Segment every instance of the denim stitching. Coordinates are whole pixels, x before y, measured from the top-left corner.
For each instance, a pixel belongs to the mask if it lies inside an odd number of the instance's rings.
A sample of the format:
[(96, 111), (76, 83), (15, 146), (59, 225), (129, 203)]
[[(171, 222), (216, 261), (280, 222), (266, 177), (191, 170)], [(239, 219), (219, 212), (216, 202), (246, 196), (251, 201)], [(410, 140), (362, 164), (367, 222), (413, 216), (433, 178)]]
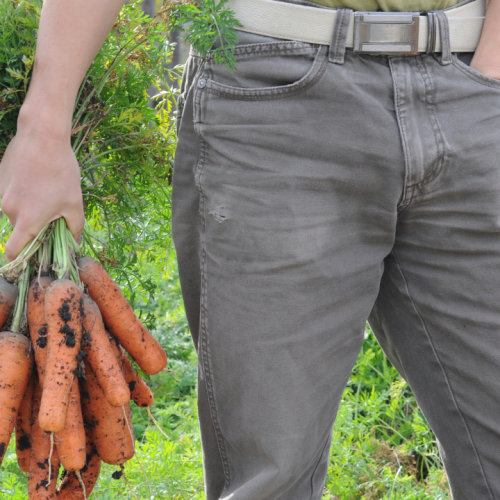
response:
[[(315, 46), (311, 44), (295, 41), (280, 41), (278, 42), (274, 42), (254, 43), (241, 45), (236, 47), (233, 52), (237, 62), (239, 60), (246, 57), (258, 55), (267, 56), (280, 55), (284, 55), (303, 52), (305, 53), (312, 50)], [(213, 54), (210, 52), (208, 59), (213, 60)]]
[(459, 70), (468, 78), (482, 85), (496, 90), (500, 90), (500, 80), (496, 80), (492, 81), (487, 76), (473, 73), (468, 66), (463, 67), (462, 64), (466, 64), (458, 62), (456, 57), (454, 54), (452, 62), (453, 66)]
[(446, 141), (433, 107), (434, 103), (434, 90), (431, 78), (423, 62), (419, 57), (416, 61), (416, 66), (424, 81), (425, 93), (425, 106), (428, 118), (431, 124), (435, 140), (438, 153), (438, 158), (436, 162), (436, 166), (432, 172), (414, 185), (411, 187), (419, 188), (424, 186), (435, 180), (442, 171), (448, 160), (447, 150), (448, 150)]
[(330, 54), (330, 61), (336, 64), (344, 65), (346, 48), (347, 31), (352, 11), (349, 9), (338, 9), (334, 30), (337, 30), (335, 40), (331, 47), (333, 54)]
[(312, 66), (308, 73), (298, 81), (289, 85), (277, 87), (250, 89), (229, 86), (216, 82), (213, 80), (209, 80), (205, 91), (214, 95), (231, 99), (238, 100), (252, 101), (276, 99), (287, 97), (299, 94), (307, 90), (316, 84), (322, 76), (327, 66), (326, 47), (319, 48)]
[(404, 119), (402, 118), (401, 97), (401, 91), (397, 83), (397, 80), (394, 76), (394, 71), (392, 62), (392, 58), (389, 58), (389, 66), (391, 70), (394, 93), (394, 102), (396, 110), (396, 117), (402, 141), (403, 151), (405, 163), (405, 176), (403, 190), (403, 196), (401, 201), (398, 205), (398, 212), (404, 210), (410, 203), (414, 192), (413, 187), (408, 185), (408, 179), (410, 178), (411, 170), (411, 166), (410, 159), (408, 155), (408, 140), (404, 126)]
[[(327, 438), (326, 442), (321, 451), (319, 459), (317, 463), (311, 476), (311, 495), (309, 499), (310, 500), (312, 500), (314, 493), (314, 487), (313, 482), (317, 469), (318, 469), (322, 459), (325, 452), (325, 449), (331, 445), (332, 436), (332, 432), (330, 432)], [(333, 423), (332, 426), (333, 428)]]
[(453, 403), (461, 419), (466, 430), (473, 449), (485, 484), (491, 496), (491, 500), (494, 500), (494, 496), (486, 478), (486, 476), (474, 442), (465, 418), (459, 407), (450, 384), (445, 368), (440, 359), (424, 320), (417, 308), (415, 303), (410, 293), (407, 280), (403, 272), (398, 259), (393, 250), (392, 253), (393, 256), (404, 283), (405, 289), (408, 297), (415, 312), (419, 318), (426, 336), (431, 346), (434, 355), (441, 369)]
[(221, 431), (215, 399), (214, 388), (211, 366), (211, 355), (207, 327), (207, 296), (206, 263), (205, 231), (206, 227), (205, 212), (205, 195), (202, 186), (201, 179), (208, 154), (208, 147), (206, 142), (201, 135), (200, 129), (201, 119), (201, 99), (202, 93), (201, 89), (197, 89), (194, 105), (198, 108), (198, 122), (197, 133), (200, 138), (200, 154), (198, 163), (195, 173), (195, 183), (198, 188), (200, 195), (199, 213), (200, 213), (201, 228), (200, 232), (201, 258), (200, 266), (201, 270), (200, 322), (199, 349), (202, 362), (200, 363), (202, 367), (213, 426), (215, 431), (225, 479), (225, 489), (230, 485), (230, 471), (224, 439)]

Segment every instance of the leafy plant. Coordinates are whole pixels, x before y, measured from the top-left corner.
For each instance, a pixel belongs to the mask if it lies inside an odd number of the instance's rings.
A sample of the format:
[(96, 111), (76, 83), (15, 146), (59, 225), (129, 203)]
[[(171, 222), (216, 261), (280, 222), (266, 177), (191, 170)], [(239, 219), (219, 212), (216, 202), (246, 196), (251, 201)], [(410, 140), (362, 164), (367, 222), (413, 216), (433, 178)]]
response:
[(237, 41), (235, 28), (242, 26), (240, 22), (234, 18), (234, 13), (226, 7), (229, 0), (222, 0), (218, 3), (214, 0), (205, 0), (198, 2), (177, 3), (173, 12), (174, 26), (185, 31), (185, 38), (203, 58), (211, 49), (211, 55), (217, 64), (222, 63), (234, 71), (236, 67), (233, 51)]
[[(171, 247), (170, 228), (170, 188), (176, 140), (175, 122), (176, 102), (182, 67), (170, 68), (174, 47), (168, 40), (170, 31), (187, 23), (186, 36), (203, 55), (215, 44), (213, 58), (234, 67), (231, 49), (237, 40), (233, 28), (238, 25), (223, 0), (218, 5), (212, 0), (195, 3), (189, 1), (164, 0), (156, 16), (150, 19), (140, 8), (140, 0), (135, 0), (123, 8), (109, 36), (86, 74), (76, 100), (72, 130), (72, 146), (81, 167), (82, 186), (87, 224), (84, 234), (83, 253), (94, 255), (105, 265), (139, 311), (145, 311), (144, 305), (154, 297), (166, 267), (166, 256)], [(42, 6), (42, 0), (0, 0), (0, 159), (16, 129), (18, 113), (28, 89), (35, 54), (36, 34)], [(154, 316), (146, 311), (142, 319), (151, 326)], [(152, 102), (147, 89), (156, 89)]]

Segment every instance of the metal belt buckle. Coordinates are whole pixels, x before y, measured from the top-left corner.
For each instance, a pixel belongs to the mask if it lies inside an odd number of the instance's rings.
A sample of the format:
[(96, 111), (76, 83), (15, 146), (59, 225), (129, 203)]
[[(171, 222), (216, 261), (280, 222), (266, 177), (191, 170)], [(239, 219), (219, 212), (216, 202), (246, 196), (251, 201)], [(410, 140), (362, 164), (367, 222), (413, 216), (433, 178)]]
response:
[(355, 12), (354, 23), (354, 52), (374, 54), (418, 54), (419, 25), (420, 14), (415, 12), (400, 12), (396, 13), (376, 12)]

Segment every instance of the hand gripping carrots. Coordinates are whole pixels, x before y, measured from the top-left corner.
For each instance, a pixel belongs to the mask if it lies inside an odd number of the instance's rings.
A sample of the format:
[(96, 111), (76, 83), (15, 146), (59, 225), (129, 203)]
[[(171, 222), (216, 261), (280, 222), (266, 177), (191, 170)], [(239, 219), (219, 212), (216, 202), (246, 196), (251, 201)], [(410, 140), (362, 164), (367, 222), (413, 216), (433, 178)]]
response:
[[(16, 452), (20, 468), (28, 474), (28, 488), (29, 500), (67, 499), (86, 500), (97, 482), (101, 461), (121, 466), (133, 457), (135, 452), (129, 400), (132, 398), (139, 407), (150, 407), (154, 400), (151, 390), (134, 368), (127, 352), (146, 374), (155, 374), (165, 368), (168, 358), (161, 346), (138, 319), (117, 285), (98, 262), (88, 257), (78, 258), (79, 247), (70, 234), (62, 218), (48, 226), (22, 253), (16, 260), (0, 269), (0, 326), (6, 330), (0, 333), (0, 466), (14, 429), (16, 433)], [(58, 480), (61, 464), (65, 471)]]

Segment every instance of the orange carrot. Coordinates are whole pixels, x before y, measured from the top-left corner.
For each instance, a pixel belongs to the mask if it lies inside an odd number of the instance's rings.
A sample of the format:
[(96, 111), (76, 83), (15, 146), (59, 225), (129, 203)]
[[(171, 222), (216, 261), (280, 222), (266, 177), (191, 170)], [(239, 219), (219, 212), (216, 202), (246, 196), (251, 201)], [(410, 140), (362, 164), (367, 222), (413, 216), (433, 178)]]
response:
[(2, 277), (0, 277), (0, 328), (3, 328), (13, 309), (18, 295), (18, 287), (10, 283)]
[(60, 461), (65, 470), (70, 471), (76, 471), (81, 469), (85, 466), (86, 460), (86, 442), (84, 425), (81, 407), (80, 394), (78, 379), (76, 377), (73, 382), (66, 417), (66, 421), (64, 429), (55, 435), (55, 441)]
[(45, 317), (47, 325), (47, 355), (42, 398), (40, 407), (39, 422), (42, 429), (49, 432), (60, 432), (64, 429), (71, 389), (78, 363), (77, 357), (79, 353), (82, 334), (82, 310), (83, 294), (80, 288), (73, 282), (69, 280), (56, 280), (47, 288), (44, 301)]
[(15, 426), (16, 442), (16, 453), (19, 467), (25, 472), (29, 472), (29, 467), (31, 451), (32, 435), (32, 412), (34, 387), (37, 379), (35, 369), (32, 374), (22, 400)]
[(16, 422), (24, 393), (25, 394), (33, 369), (33, 357), (30, 347), (30, 342), (26, 337), (18, 333), (6, 332), (0, 332), (0, 466), (1, 464)]
[(90, 257), (83, 257), (78, 262), (81, 278), (87, 289), (89, 294), (99, 307), (106, 325), (112, 334), (116, 336), (124, 347), (145, 373), (150, 374), (155, 374), (164, 369), (167, 363), (167, 355), (161, 346), (135, 315), (132, 308), (116, 284), (100, 264)]
[(47, 353), (47, 326), (45, 321), (44, 302), (45, 292), (48, 287), (55, 279), (49, 276), (39, 277), (33, 279), (29, 287), (27, 305), (27, 316), (31, 340), (35, 356), (36, 365), (41, 386), (43, 387)]
[(97, 378), (107, 400), (111, 405), (119, 407), (129, 402), (130, 398), (130, 391), (121, 369), (120, 364), (111, 347), (107, 336), (99, 309), (93, 300), (86, 296), (84, 298), (84, 314), (83, 324), (84, 328), (89, 335), (89, 342), (85, 343), (83, 348), (88, 357), (88, 361)]
[[(56, 448), (51, 447), (51, 436), (40, 428), (37, 416), (38, 416), (42, 394), (41, 385), (37, 383), (34, 391), (32, 420), (33, 424), (32, 445), (28, 478), (28, 494), (30, 500), (51, 500), (56, 498), (56, 482), (59, 470), (59, 461)], [(49, 459), (50, 461), (50, 470), (49, 467)]]
[(96, 377), (90, 366), (86, 362), (85, 367), (86, 380), (83, 384), (82, 399), (83, 413), (87, 428), (92, 429), (94, 440), (99, 456), (104, 462), (114, 465), (121, 465), (134, 456), (134, 443), (128, 427), (130, 423), (125, 420), (123, 407), (128, 419), (130, 419), (130, 407), (128, 403), (122, 407), (114, 407), (108, 403)]
[(154, 402), (154, 397), (150, 388), (140, 375), (134, 368), (128, 357), (120, 346), (119, 351), (122, 360), (125, 377), (125, 379), (129, 385), (131, 397), (138, 407), (150, 407)]
[(86, 463), (80, 472), (85, 488), (85, 495), (79, 479), (74, 472), (68, 472), (63, 478), (58, 490), (57, 500), (86, 500), (90, 495), (98, 479), (101, 466), (101, 460), (97, 452), (93, 439), (92, 430), (86, 429)]

